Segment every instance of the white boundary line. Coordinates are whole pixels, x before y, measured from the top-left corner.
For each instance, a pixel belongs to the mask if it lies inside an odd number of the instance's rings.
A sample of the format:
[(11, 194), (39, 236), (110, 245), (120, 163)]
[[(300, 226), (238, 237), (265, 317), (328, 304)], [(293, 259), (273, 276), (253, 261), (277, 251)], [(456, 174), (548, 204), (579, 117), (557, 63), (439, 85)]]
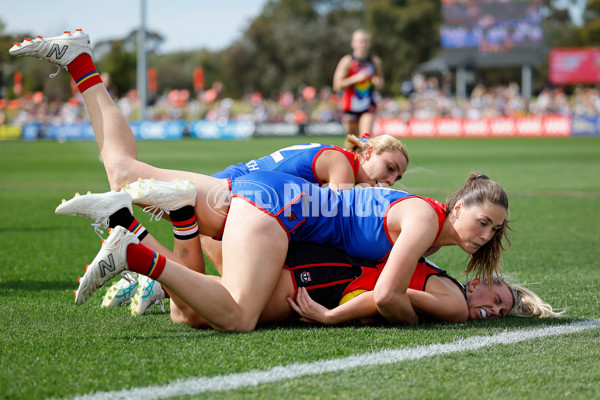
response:
[(256, 370), (240, 373), (219, 376), (195, 378), (180, 380), (161, 386), (153, 386), (116, 391), (94, 393), (77, 397), (74, 399), (90, 400), (141, 399), (139, 400), (160, 399), (176, 396), (191, 395), (207, 392), (224, 391), (300, 377), (368, 366), (389, 364), (446, 354), (468, 351), (499, 344), (510, 344), (539, 338), (563, 335), (600, 328), (600, 319), (529, 330), (520, 330), (499, 333), (491, 336), (475, 336), (445, 344), (436, 344), (393, 350), (388, 350), (336, 359), (274, 367), (266, 370)]

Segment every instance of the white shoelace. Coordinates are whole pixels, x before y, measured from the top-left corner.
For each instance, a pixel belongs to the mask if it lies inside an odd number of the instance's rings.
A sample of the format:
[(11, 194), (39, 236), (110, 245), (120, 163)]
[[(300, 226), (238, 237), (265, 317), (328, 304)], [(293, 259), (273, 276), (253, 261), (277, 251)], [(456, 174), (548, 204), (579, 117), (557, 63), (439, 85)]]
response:
[(154, 305), (158, 305), (163, 313), (165, 313), (165, 311), (163, 299), (159, 299), (154, 302)]
[(55, 78), (60, 72), (62, 67), (58, 66), (58, 70), (54, 73), (50, 74), (49, 77), (51, 79)]
[(132, 283), (137, 280), (138, 276), (138, 274), (134, 272), (127, 270), (125, 270), (120, 272), (121, 277), (131, 283)]
[(148, 206), (143, 209), (143, 212), (151, 214), (150, 217), (150, 221), (154, 220), (153, 219), (153, 217), (155, 221), (159, 221), (165, 213), (166, 212), (162, 209), (158, 207), (154, 206)]
[(94, 229), (95, 233), (102, 239), (104, 239), (104, 237), (102, 235), (106, 232), (100, 227), (102, 226), (100, 222), (96, 221), (91, 224), (91, 225)]

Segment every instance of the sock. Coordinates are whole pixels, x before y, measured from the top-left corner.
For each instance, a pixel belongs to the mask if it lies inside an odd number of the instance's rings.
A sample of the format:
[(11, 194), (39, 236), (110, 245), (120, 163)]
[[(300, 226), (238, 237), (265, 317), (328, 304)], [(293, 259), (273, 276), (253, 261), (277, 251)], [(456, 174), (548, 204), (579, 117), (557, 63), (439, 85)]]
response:
[(95, 84), (102, 83), (99, 73), (98, 73), (90, 55), (86, 53), (83, 53), (75, 58), (67, 67), (69, 72), (77, 85), (78, 89), (82, 93)]
[(166, 263), (166, 258), (158, 253), (152, 250), (140, 243), (141, 244), (130, 244), (127, 249), (127, 262), (130, 270), (144, 275), (154, 280), (158, 279), (164, 270)]
[(173, 226), (174, 237), (179, 240), (188, 240), (197, 237), (199, 233), (198, 230), (198, 226), (194, 208), (193, 206), (189, 205), (176, 210), (171, 211), (169, 215), (171, 219)]
[(128, 208), (124, 207), (116, 212), (110, 216), (109, 221), (109, 227), (113, 228), (117, 226), (121, 226), (126, 228), (136, 236), (140, 242), (146, 237), (149, 232), (144, 228), (142, 224), (133, 217)]

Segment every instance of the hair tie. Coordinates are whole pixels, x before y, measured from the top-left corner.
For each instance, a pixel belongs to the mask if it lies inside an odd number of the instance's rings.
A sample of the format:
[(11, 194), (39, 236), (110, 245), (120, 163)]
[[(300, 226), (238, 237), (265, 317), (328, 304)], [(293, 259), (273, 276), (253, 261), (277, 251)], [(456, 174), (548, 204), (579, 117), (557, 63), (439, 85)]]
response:
[(370, 134), (368, 133), (364, 133), (360, 139), (359, 138), (359, 142), (363, 143), (367, 143), (368, 140), (372, 138)]

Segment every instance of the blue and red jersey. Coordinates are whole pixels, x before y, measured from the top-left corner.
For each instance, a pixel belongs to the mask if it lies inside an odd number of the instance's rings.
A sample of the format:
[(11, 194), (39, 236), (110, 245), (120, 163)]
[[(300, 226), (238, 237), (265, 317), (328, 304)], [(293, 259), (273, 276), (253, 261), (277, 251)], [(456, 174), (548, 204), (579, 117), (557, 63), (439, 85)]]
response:
[(224, 170), (212, 175), (214, 177), (222, 179), (233, 179), (257, 171), (274, 171), (281, 172), (300, 177), (314, 184), (324, 184), (317, 175), (315, 169), (316, 161), (323, 151), (330, 149), (338, 151), (345, 155), (353, 170), (355, 180), (358, 171), (359, 161), (356, 154), (334, 145), (321, 144), (315, 143), (307, 143), (292, 146), (278, 150), (269, 155), (244, 163), (229, 166)]
[(232, 196), (244, 199), (262, 211), (275, 217), (287, 233), (290, 241), (308, 241), (330, 245), (344, 251), (352, 257), (371, 260), (385, 260), (392, 248), (393, 243), (387, 228), (387, 213), (394, 204), (408, 198), (420, 198), (432, 206), (438, 215), (438, 236), (445, 219), (445, 205), (429, 198), (421, 197), (405, 192), (388, 188), (371, 187), (342, 191), (337, 191), (317, 186), (295, 176), (273, 172), (254, 172), (233, 180), (231, 192)]

